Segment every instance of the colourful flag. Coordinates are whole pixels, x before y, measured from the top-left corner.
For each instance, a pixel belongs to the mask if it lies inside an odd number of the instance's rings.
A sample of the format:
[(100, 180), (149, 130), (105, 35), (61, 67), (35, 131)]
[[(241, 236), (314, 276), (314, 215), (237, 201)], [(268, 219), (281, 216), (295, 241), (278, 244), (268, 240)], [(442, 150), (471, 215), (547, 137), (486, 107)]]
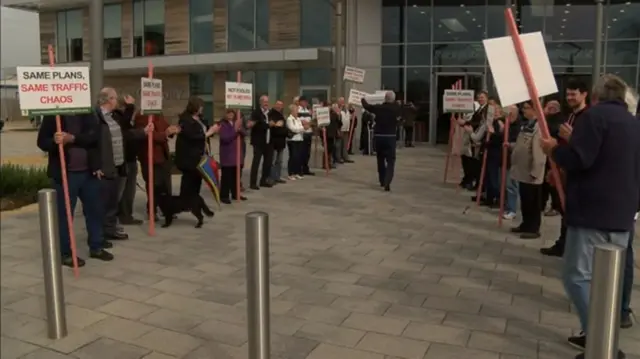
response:
[(198, 166), (198, 169), (207, 185), (212, 192), (215, 200), (220, 207), (220, 196), (219, 192), (220, 188), (219, 171), (219, 165), (217, 161), (212, 157), (208, 155), (204, 155), (201, 160)]

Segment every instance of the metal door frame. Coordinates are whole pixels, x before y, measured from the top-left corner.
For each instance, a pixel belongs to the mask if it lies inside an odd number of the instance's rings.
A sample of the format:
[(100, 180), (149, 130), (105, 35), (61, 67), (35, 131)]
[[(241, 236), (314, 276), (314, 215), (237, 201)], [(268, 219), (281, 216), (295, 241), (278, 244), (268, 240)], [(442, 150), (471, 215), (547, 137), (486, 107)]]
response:
[(432, 75), (432, 79), (431, 98), (429, 112), (429, 139), (428, 143), (435, 146), (437, 141), (437, 117), (438, 96), (442, 96), (444, 94), (438, 94), (438, 80), (440, 76), (457, 76), (463, 79), (463, 89), (467, 88), (469, 81), (469, 76), (479, 76), (482, 80), (483, 88), (486, 84), (486, 74), (482, 72), (434, 72)]
[[(307, 90), (316, 91), (320, 90), (322, 91), (326, 91), (327, 93), (327, 99), (325, 100), (330, 101), (331, 99), (331, 86), (300, 86), (299, 95), (302, 95), (303, 91)], [(311, 98), (307, 100), (311, 101)]]

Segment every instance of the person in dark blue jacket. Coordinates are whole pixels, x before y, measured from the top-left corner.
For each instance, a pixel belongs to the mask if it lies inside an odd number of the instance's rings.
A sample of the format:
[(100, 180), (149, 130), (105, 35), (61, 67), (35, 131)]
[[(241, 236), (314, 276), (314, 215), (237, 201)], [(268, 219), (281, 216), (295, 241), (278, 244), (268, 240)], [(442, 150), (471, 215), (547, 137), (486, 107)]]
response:
[[(568, 339), (572, 345), (584, 348), (588, 337), (588, 314), (593, 253), (597, 245), (610, 243), (627, 248), (640, 195), (640, 123), (629, 111), (625, 102), (628, 85), (617, 76), (608, 74), (601, 77), (595, 84), (592, 97), (594, 105), (583, 113), (580, 121), (576, 122), (566, 144), (559, 145), (556, 139), (541, 139), (542, 148), (566, 173), (566, 205), (565, 219), (567, 228), (562, 279), (566, 291), (577, 310), (583, 333)], [(575, 358), (585, 357), (581, 354)]]
[(365, 110), (372, 113), (375, 117), (374, 135), (378, 169), (378, 177), (380, 186), (384, 187), (385, 191), (390, 191), (390, 185), (393, 179), (394, 173), (396, 154), (396, 131), (402, 109), (395, 103), (395, 92), (389, 91), (385, 94), (384, 103), (377, 105), (372, 105), (367, 102), (365, 98), (362, 98), (362, 105)]
[[(45, 116), (38, 133), (37, 146), (43, 151), (48, 153), (48, 162), (47, 173), (52, 182), (52, 188), (56, 190), (57, 196), (58, 226), (62, 264), (69, 267), (73, 267), (73, 262), (62, 181), (62, 170), (58, 148), (58, 144), (63, 144), (72, 217), (79, 198), (82, 202), (87, 231), (90, 257), (108, 261), (113, 260), (113, 255), (104, 250), (103, 225), (103, 211), (100, 193), (100, 179), (102, 168), (101, 150), (99, 145), (100, 137), (100, 126), (94, 113), (80, 115), (69, 115), (61, 116), (61, 132), (56, 132), (56, 121), (55, 116)], [(78, 258), (78, 264), (81, 268), (85, 263), (82, 258)]]

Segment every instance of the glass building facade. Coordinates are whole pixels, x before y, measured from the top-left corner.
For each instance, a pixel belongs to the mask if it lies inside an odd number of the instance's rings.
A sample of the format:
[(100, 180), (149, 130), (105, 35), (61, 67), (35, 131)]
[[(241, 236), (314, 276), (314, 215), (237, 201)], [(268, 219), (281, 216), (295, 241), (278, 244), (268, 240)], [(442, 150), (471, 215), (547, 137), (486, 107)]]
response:
[[(547, 49), (561, 95), (568, 78), (577, 77), (590, 85), (594, 52), (596, 7), (593, 0), (383, 0), (381, 48), (381, 88), (394, 90), (400, 98), (418, 105), (421, 122), (436, 121), (437, 142), (446, 142), (448, 122), (441, 120), (441, 93), (461, 78), (466, 88), (477, 90), (488, 89), (490, 93), (494, 92), (490, 72), (483, 49), (482, 40), (507, 35), (504, 14), (505, 7), (511, 7), (520, 31), (524, 33), (541, 31), (547, 44)], [(602, 58), (603, 71), (617, 74), (634, 87), (639, 87), (640, 65), (640, 1), (608, 0), (605, 4), (605, 31), (601, 34), (604, 42)]]

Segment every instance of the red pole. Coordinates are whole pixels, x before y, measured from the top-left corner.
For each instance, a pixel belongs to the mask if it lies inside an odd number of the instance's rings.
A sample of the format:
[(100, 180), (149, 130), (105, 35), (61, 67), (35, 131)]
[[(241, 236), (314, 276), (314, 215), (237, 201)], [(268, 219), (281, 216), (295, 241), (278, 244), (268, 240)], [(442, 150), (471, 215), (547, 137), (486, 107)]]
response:
[[(77, 252), (75, 232), (74, 230), (69, 191), (68, 180), (64, 150), (64, 146), (61, 142), (58, 147), (60, 161), (63, 192), (65, 204), (65, 208), (69, 233), (74, 275), (77, 279), (79, 276), (79, 269), (77, 257)], [(48, 54), (50, 66), (55, 68), (55, 60), (53, 46), (48, 44)], [(56, 115), (56, 132), (62, 132), (62, 124), (60, 115)]]
[(505, 122), (503, 131), (504, 135), (502, 153), (502, 166), (501, 173), (500, 196), (500, 206), (498, 222), (499, 226), (502, 226), (505, 204), (506, 183), (507, 177), (507, 164), (508, 160), (509, 140), (509, 134), (510, 120), (512, 115), (508, 114), (505, 118)]
[[(448, 175), (448, 170), (449, 170), (453, 147), (453, 137), (455, 130), (455, 114), (451, 112), (450, 121), (450, 127), (448, 145), (448, 149), (445, 161), (445, 166), (443, 183), (447, 183)], [(454, 91), (457, 87), (457, 81), (451, 87)]]
[(329, 176), (329, 168), (330, 170), (329, 164), (328, 149), (327, 144), (326, 127), (322, 127), (322, 133), (324, 149), (324, 160), (325, 170), (326, 176)]
[[(242, 137), (239, 132), (237, 135), (236, 156), (236, 190), (237, 196), (236, 200), (239, 201), (241, 200), (241, 170), (242, 148)], [(242, 72), (238, 70), (237, 75), (237, 81), (239, 84), (242, 80)], [(236, 111), (236, 121), (241, 121), (240, 111), (238, 108)]]
[[(154, 177), (153, 142), (153, 134), (154, 131), (150, 131), (147, 136), (148, 158), (148, 201), (149, 223), (149, 227), (148, 231), (150, 237), (155, 235), (155, 214), (154, 191)], [(148, 67), (148, 78), (153, 78), (153, 66), (150, 60)], [(153, 115), (149, 113), (148, 118), (148, 125), (153, 124)]]
[[(481, 171), (477, 190), (476, 197), (476, 204), (479, 205), (481, 197), (482, 189), (484, 183), (484, 179), (486, 170), (487, 152), (488, 152), (486, 147), (483, 154)], [(493, 125), (488, 123), (488, 121), (485, 121), (487, 133), (485, 139), (485, 143), (486, 145), (489, 141), (490, 136), (489, 129), (489, 125)]]
[(355, 110), (354, 112), (351, 116), (351, 120), (350, 125), (348, 142), (347, 147), (347, 151), (350, 151), (351, 149), (352, 138), (354, 131), (355, 123), (354, 118), (355, 120)]
[[(453, 161), (450, 165), (454, 171), (454, 178), (456, 178), (456, 182), (460, 177), (461, 162), (460, 161), (460, 153), (454, 156), (458, 159), (457, 163)], [(452, 148), (456, 143), (460, 143), (459, 138), (457, 138), (455, 129), (458, 129), (457, 120), (461, 114), (456, 114), (454, 117), (453, 126), (454, 124), (453, 139)], [(456, 83), (456, 89), (461, 90), (462, 88), (462, 79), (459, 79)], [(458, 193), (460, 190), (460, 186), (456, 186)]]
[[(541, 132), (541, 136), (546, 139), (550, 138), (550, 133), (539, 97), (537, 88), (535, 86), (531, 69), (515, 22), (511, 8), (506, 8), (505, 13), (506, 23), (515, 48), (523, 75), (528, 88), (528, 92), (535, 109), (538, 121), (539, 128)], [(565, 209), (565, 196), (557, 166), (553, 160), (549, 158), (552, 174), (561, 204), (561, 208)]]

